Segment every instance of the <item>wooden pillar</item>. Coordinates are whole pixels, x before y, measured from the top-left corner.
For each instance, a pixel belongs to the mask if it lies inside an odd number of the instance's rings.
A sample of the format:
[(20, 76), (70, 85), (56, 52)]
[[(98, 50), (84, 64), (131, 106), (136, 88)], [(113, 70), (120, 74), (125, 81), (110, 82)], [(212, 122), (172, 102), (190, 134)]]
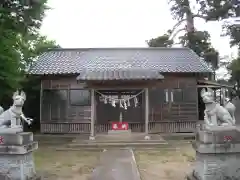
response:
[(95, 140), (95, 131), (94, 133), (95, 127), (95, 93), (94, 89), (91, 89), (91, 130), (89, 139), (91, 140)]
[(222, 89), (223, 93), (222, 91), (223, 96), (222, 103), (224, 106), (225, 102), (226, 94), (226, 90), (227, 89), (223, 88)]
[(143, 139), (148, 140), (150, 139), (150, 138), (148, 130), (149, 120), (149, 93), (148, 88), (145, 88), (145, 138)]
[(214, 89), (214, 99), (216, 102), (217, 98), (216, 91), (218, 89)]
[(40, 88), (40, 110), (39, 108), (40, 112), (40, 131), (41, 133), (44, 132), (44, 128), (43, 130), (41, 124), (42, 120), (42, 109), (43, 97), (42, 99), (43, 93), (43, 84), (41, 79)]
[(219, 102), (221, 106), (222, 104), (222, 88), (220, 88), (220, 102)]

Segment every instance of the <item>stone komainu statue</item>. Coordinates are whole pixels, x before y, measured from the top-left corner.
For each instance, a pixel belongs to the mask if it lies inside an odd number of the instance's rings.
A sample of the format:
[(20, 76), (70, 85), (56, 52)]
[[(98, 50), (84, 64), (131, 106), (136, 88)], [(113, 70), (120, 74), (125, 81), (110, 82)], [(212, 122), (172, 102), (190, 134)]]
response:
[(208, 88), (207, 89), (202, 89), (201, 94), (204, 104), (205, 102), (204, 120), (206, 127), (227, 126), (234, 126), (235, 124), (235, 119), (234, 114), (236, 107), (228, 100), (224, 107), (222, 106), (218, 103), (214, 101), (214, 93), (212, 89)]
[[(19, 132), (23, 131), (22, 122), (22, 120), (29, 124), (33, 123), (31, 118), (26, 118), (23, 113), (22, 110), (24, 103), (26, 99), (26, 95), (22, 90), (21, 92), (17, 91), (13, 94), (13, 104), (10, 108), (5, 111), (1, 108), (0, 109), (0, 132), (7, 128), (10, 132), (12, 128), (12, 132)], [(5, 131), (7, 130), (4, 130)]]

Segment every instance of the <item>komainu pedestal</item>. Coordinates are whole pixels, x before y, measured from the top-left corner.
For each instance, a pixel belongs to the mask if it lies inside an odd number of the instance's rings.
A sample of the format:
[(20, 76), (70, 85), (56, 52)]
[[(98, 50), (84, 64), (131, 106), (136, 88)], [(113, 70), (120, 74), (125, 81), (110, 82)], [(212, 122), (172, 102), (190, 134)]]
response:
[(217, 127), (211, 130), (204, 130), (199, 127), (196, 136), (196, 142), (193, 143), (193, 147), (196, 151), (196, 161), (192, 173), (188, 178), (192, 180), (239, 180), (240, 178), (240, 131), (234, 126), (225, 128)]
[(35, 167), (33, 157), (33, 151), (37, 149), (38, 147), (38, 143), (33, 141), (33, 133), (29, 132), (22, 132), (16, 134), (0, 133), (0, 173), (1, 177), (4, 176), (8, 179), (15, 180), (24, 180), (39, 179), (36, 175)]

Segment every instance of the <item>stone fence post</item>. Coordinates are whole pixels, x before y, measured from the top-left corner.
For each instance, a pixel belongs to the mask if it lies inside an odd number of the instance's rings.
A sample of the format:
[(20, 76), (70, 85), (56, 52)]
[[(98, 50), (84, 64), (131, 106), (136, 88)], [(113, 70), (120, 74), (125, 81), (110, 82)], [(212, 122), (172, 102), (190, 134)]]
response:
[(5, 179), (18, 180), (33, 180), (40, 179), (40, 177), (37, 177), (36, 174), (34, 162), (33, 157), (33, 151), (35, 151), (38, 147), (38, 143), (34, 141), (33, 140), (33, 133), (31, 132), (21, 132), (16, 134), (10, 133), (0, 133), (0, 177), (5, 175)]
[(192, 173), (186, 178), (189, 180), (240, 180), (240, 131), (235, 127), (217, 127), (216, 129), (206, 130), (202, 126), (197, 128), (196, 141), (192, 145), (196, 152), (196, 159)]

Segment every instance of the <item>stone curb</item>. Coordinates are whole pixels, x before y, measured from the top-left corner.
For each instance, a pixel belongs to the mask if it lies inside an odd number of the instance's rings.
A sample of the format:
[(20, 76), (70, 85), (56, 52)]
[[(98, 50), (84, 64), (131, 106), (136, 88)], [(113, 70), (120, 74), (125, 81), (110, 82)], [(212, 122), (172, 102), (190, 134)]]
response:
[(132, 149), (129, 149), (132, 154), (132, 158), (134, 163), (135, 168), (134, 166), (135, 170), (136, 168), (137, 179), (141, 180), (142, 179), (140, 174), (139, 169), (137, 165), (137, 164), (134, 153)]

